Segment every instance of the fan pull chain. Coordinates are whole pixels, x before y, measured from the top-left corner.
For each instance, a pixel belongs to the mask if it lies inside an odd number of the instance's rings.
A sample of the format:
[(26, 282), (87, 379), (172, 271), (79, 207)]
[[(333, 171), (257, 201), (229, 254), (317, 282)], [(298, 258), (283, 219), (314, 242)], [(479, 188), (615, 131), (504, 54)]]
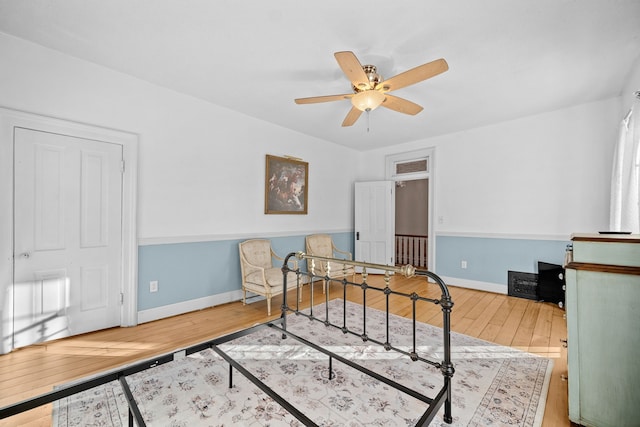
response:
[(367, 132), (369, 132), (370, 128), (370, 109), (368, 109), (366, 110), (367, 118)]

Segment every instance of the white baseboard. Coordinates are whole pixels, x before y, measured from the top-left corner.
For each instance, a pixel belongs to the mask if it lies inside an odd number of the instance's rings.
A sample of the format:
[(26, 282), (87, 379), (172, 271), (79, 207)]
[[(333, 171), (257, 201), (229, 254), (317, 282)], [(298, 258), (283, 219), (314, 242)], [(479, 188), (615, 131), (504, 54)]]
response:
[[(224, 293), (164, 306), (141, 311), (138, 312), (138, 324), (140, 324), (164, 318), (195, 311), (231, 302), (242, 300), (242, 290), (237, 290)], [(248, 291), (246, 302), (248, 304), (263, 300), (266, 298)], [(308, 282), (308, 278), (302, 278), (303, 285)]]
[[(231, 302), (242, 300), (242, 290), (237, 290), (229, 292), (187, 301), (155, 308), (144, 310), (138, 312), (138, 324), (140, 324), (164, 318), (199, 310)], [(444, 276), (441, 276), (442, 280), (448, 285), (504, 294), (508, 293), (508, 287), (505, 285)], [(247, 300), (247, 304), (259, 301), (265, 298), (249, 293)]]
[(466, 279), (442, 276), (442, 280), (448, 285), (453, 286), (473, 289), (496, 293), (504, 294), (508, 294), (508, 286), (494, 283), (477, 281)]
[(178, 303), (160, 307), (144, 310), (138, 312), (138, 324), (144, 323), (193, 311), (195, 311), (226, 303), (237, 301), (242, 299), (242, 290), (237, 290), (224, 293)]

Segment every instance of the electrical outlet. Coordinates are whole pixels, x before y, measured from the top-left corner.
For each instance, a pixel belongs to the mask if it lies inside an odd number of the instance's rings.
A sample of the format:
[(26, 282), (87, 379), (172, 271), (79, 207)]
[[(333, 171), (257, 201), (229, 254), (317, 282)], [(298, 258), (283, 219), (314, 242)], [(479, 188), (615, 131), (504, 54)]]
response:
[(467, 267), (467, 262), (466, 260), (462, 260), (461, 263), (461, 267), (462, 269), (466, 269)]
[(153, 293), (158, 291), (158, 281), (151, 281), (150, 284), (149, 290)]

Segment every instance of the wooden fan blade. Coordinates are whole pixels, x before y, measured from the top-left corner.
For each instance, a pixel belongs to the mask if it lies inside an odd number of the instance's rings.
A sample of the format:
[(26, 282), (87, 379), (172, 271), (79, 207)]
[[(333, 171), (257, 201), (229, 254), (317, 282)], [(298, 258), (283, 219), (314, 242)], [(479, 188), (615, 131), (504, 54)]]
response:
[(376, 89), (382, 88), (386, 92), (396, 90), (419, 82), (435, 76), (448, 70), (448, 63), (443, 59), (440, 59), (424, 64), (399, 74), (384, 81), (376, 85)]
[(355, 94), (342, 94), (338, 95), (334, 95), (322, 96), (303, 98), (299, 98), (294, 100), (296, 104), (309, 104), (336, 101), (347, 99), (350, 99)]
[(355, 123), (362, 113), (362, 111), (354, 107), (353, 106), (345, 118), (342, 124), (343, 127), (351, 126)]
[(362, 90), (370, 89), (371, 85), (367, 76), (363, 69), (361, 64), (353, 52), (349, 51), (342, 51), (340, 52), (336, 52), (334, 55), (341, 69), (354, 86)]
[(381, 105), (382, 106), (395, 111), (402, 113), (411, 115), (415, 115), (424, 109), (421, 106), (405, 99), (394, 96), (389, 94), (385, 94), (385, 99)]

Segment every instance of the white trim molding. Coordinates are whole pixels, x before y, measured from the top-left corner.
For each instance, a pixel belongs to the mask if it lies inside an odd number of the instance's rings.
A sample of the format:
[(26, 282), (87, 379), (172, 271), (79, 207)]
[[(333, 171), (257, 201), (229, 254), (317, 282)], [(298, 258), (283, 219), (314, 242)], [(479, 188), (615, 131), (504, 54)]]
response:
[[(243, 294), (243, 290), (239, 289), (218, 294), (181, 302), (139, 311), (137, 315), (139, 323), (144, 323), (169, 317), (187, 313), (242, 300)], [(255, 294), (251, 292), (247, 292), (246, 305), (260, 301), (267, 299), (260, 295)], [(308, 277), (302, 277), (302, 284), (306, 284), (309, 282)]]
[(236, 290), (224, 293), (168, 305), (140, 311), (137, 314), (139, 323), (144, 323), (186, 313), (212, 307), (218, 305), (241, 300), (242, 298), (242, 290)]
[[(436, 266), (436, 239), (430, 236), (434, 236), (435, 226), (434, 218), (437, 208), (435, 205), (435, 175), (436, 165), (435, 146), (422, 149), (388, 155), (385, 158), (385, 163), (386, 171), (385, 176), (387, 180), (398, 181), (404, 181), (422, 179), (428, 179), (428, 213), (428, 243), (427, 253), (428, 255), (427, 266)], [(401, 163), (421, 160), (427, 160), (427, 167), (426, 171), (422, 172), (402, 174), (396, 174), (395, 165)]]
[(494, 283), (477, 281), (473, 280), (458, 278), (443, 276), (440, 278), (449, 286), (466, 288), (490, 292), (502, 294), (508, 294), (508, 286)]
[(245, 233), (218, 235), (199, 235), (148, 237), (138, 239), (138, 245), (143, 246), (184, 243), (195, 243), (219, 241), (238, 240), (242, 240), (254, 238), (272, 238), (294, 236), (302, 236), (310, 234), (324, 233), (328, 234), (343, 233), (353, 233), (352, 229), (348, 230), (312, 230), (284, 232), (280, 231), (276, 232)]
[(498, 233), (463, 232), (457, 232), (437, 231), (435, 234), (436, 237), (462, 237), (479, 238), (502, 239), (525, 240), (539, 240), (562, 241), (570, 241), (571, 239), (570, 234), (565, 235), (555, 234), (551, 234), (547, 235), (543, 234), (520, 234)]
[[(400, 180), (422, 179), (429, 178), (432, 173), (433, 159), (435, 148), (431, 147), (418, 150), (393, 154), (388, 155), (385, 157), (386, 167), (386, 179), (395, 181)], [(427, 167), (425, 171), (399, 174), (396, 173), (395, 166), (400, 163), (406, 163), (421, 160), (427, 160)]]

